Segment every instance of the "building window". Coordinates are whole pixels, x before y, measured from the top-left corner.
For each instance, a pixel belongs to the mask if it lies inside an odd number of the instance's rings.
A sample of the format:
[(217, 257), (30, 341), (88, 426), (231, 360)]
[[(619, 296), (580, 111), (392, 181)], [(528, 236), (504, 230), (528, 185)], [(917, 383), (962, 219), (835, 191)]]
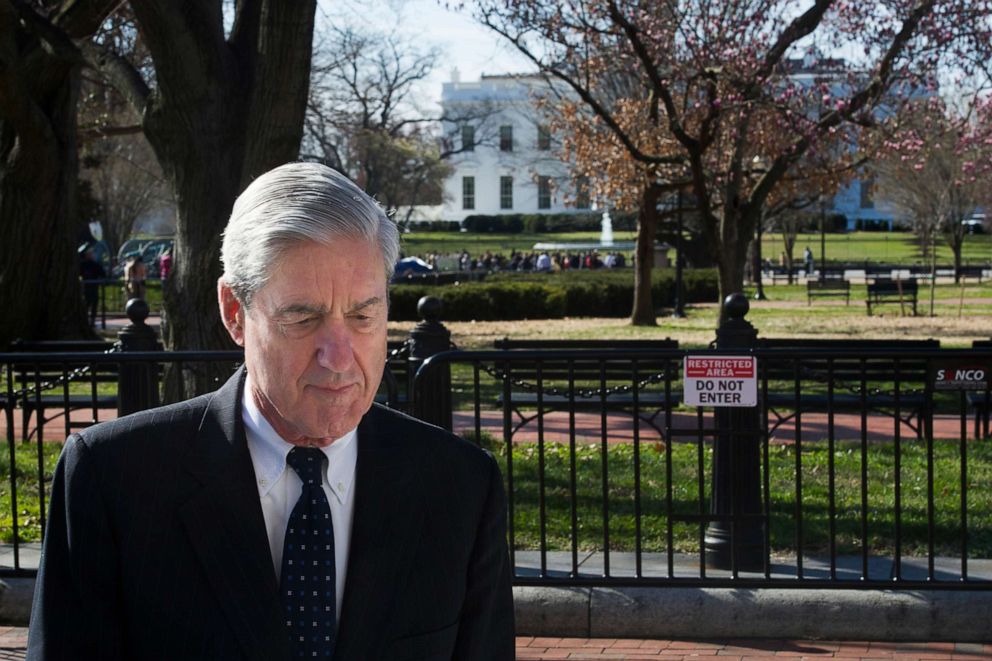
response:
[(874, 176), (869, 176), (860, 181), (860, 208), (865, 209), (873, 209), (875, 206), (874, 202), (875, 186), (875, 180)]
[(581, 177), (576, 180), (576, 199), (575, 204), (577, 209), (590, 209), (591, 205), (590, 203), (589, 184), (590, 186), (588, 177)]
[(502, 176), (500, 179), (500, 208), (505, 210), (506, 209), (513, 209), (513, 178), (509, 176)]
[(463, 125), (461, 128), (461, 133), (462, 147), (463, 151), (474, 151), (475, 143), (475, 128), (470, 125)]
[(551, 137), (550, 128), (545, 125), (539, 125), (537, 128), (537, 149), (541, 151), (546, 151), (551, 149)]
[(474, 177), (466, 176), (462, 178), (462, 187), (463, 209), (475, 209), (475, 182)]
[(538, 209), (551, 209), (551, 182), (549, 176), (539, 176), (537, 181), (538, 185)]
[(504, 125), (500, 127), (500, 150), (503, 151), (509, 152), (513, 151), (513, 129), (512, 125)]

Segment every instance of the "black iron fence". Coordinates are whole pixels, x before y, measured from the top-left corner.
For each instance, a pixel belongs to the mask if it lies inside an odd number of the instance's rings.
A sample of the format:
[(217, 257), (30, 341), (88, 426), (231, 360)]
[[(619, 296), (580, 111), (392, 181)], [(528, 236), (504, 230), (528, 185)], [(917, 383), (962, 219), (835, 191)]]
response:
[[(987, 436), (974, 438), (972, 419), (988, 410), (989, 390), (937, 390), (933, 381), (942, 365), (990, 364), (989, 350), (875, 350), (757, 349), (732, 353), (725, 350), (614, 350), (452, 351), (431, 357), (417, 375), (414, 406), (417, 413), (485, 445), (501, 459), (508, 496), (509, 531), (517, 584), (612, 585), (748, 585), (917, 588), (931, 587), (992, 588), (992, 498), (992, 447)], [(755, 408), (686, 406), (683, 367), (686, 359), (747, 358), (755, 360)], [(454, 400), (450, 411), (432, 409), (433, 387), (448, 380)]]
[[(455, 351), (434, 307), (424, 306), (425, 318), (407, 343), (393, 343), (382, 394), (386, 402), (453, 430), (493, 451), (502, 463), (508, 498), (508, 529), (517, 585), (666, 585), (992, 589), (992, 450), (988, 426), (992, 349), (886, 348), (869, 343), (859, 348), (761, 347), (739, 308), (718, 334), (715, 349), (617, 348), (479, 351)], [(208, 370), (210, 363), (240, 361), (238, 352), (148, 352), (0, 353), (8, 451), (0, 464), (7, 471), (0, 498), (0, 574), (33, 573), (45, 521), (48, 481), (64, 436), (105, 416), (128, 412), (121, 398), (135, 378), (155, 384), (157, 394), (166, 370)]]

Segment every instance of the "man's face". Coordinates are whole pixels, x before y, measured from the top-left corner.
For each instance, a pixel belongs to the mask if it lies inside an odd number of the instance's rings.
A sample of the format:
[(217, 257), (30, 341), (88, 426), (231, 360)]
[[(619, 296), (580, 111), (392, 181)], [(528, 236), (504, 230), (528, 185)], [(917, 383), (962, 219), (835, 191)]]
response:
[(254, 400), (268, 421), (285, 440), (295, 444), (327, 445), (355, 427), (370, 407), (382, 377), (386, 353), (387, 287), (381, 253), (371, 243), (358, 239), (335, 239), (331, 246), (304, 242), (287, 250), (274, 268), (266, 285), (254, 295), (250, 308), (245, 310), (222, 279), (219, 283), (219, 295), (223, 319), (234, 341), (243, 347)]

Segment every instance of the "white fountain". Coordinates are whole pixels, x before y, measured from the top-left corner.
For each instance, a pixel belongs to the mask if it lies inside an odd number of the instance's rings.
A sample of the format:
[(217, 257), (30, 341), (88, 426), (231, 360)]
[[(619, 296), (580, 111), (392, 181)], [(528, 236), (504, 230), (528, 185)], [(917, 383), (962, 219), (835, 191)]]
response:
[(635, 243), (631, 241), (616, 242), (614, 239), (612, 221), (608, 205), (605, 205), (601, 218), (601, 233), (599, 242), (541, 242), (534, 245), (534, 250), (582, 250), (607, 249), (628, 251), (634, 249)]
[(614, 244), (612, 223), (612, 219), (609, 212), (609, 207), (606, 206), (602, 215), (601, 226), (601, 234), (600, 245), (605, 246), (612, 247)]

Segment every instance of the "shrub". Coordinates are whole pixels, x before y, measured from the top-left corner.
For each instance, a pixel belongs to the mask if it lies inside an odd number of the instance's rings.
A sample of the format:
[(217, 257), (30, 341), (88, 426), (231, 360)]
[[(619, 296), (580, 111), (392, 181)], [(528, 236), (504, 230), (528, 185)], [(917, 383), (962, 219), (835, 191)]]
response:
[[(427, 295), (439, 296), (444, 302), (442, 319), (447, 321), (533, 319), (589, 316), (624, 317), (630, 314), (633, 302), (633, 272), (627, 269), (620, 271), (582, 271), (553, 274), (523, 273), (498, 273), (481, 283), (465, 283), (441, 286), (400, 284), (391, 287), (390, 319), (395, 320), (417, 320), (416, 305), (420, 297)], [(692, 269), (683, 273), (686, 302), (712, 302), (718, 298), (717, 275), (715, 269)], [(652, 281), (652, 297), (656, 307), (671, 306), (674, 301), (675, 279), (673, 269), (655, 269)]]
[(417, 221), (411, 221), (408, 226), (411, 231), (418, 232), (458, 232), (462, 225), (457, 221), (436, 220), (438, 221), (419, 220)]
[[(468, 232), (481, 233), (496, 232), (517, 233), (521, 232), (534, 233), (554, 233), (584, 231), (597, 231), (601, 229), (601, 212), (577, 212), (575, 213), (523, 214), (499, 214), (495, 215), (475, 214), (466, 217), (461, 226)], [(619, 231), (636, 231), (636, 213), (617, 212), (611, 214), (613, 229)]]

